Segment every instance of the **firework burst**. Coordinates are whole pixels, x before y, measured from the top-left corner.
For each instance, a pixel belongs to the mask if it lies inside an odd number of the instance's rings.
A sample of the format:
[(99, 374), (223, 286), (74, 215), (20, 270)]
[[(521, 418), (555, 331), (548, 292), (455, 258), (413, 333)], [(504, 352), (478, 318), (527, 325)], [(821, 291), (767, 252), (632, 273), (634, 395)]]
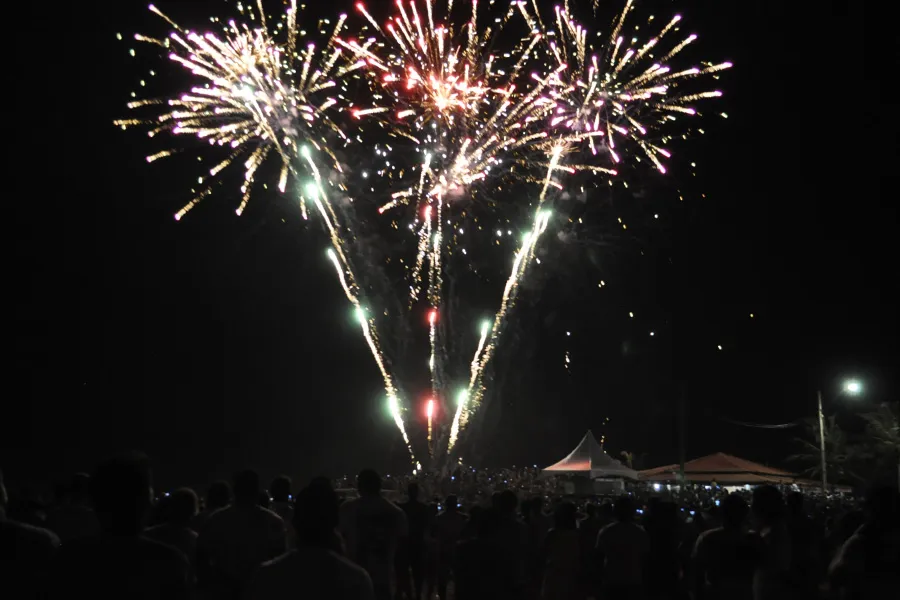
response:
[[(200, 178), (202, 190), (174, 216), (179, 220), (209, 194), (220, 173), (233, 166), (243, 168), (242, 200), (236, 211), (240, 215), (249, 201), (258, 173), (267, 161), (278, 162), (277, 188), (284, 193), (290, 176), (298, 167), (301, 147), (307, 143), (329, 158), (329, 165), (340, 172), (341, 168), (330, 149), (335, 140), (347, 140), (341, 129), (332, 118), (338, 104), (339, 80), (347, 70), (336, 67), (342, 51), (333, 43), (344, 26), (345, 17), (341, 16), (320, 51), (313, 42), (299, 48), (301, 33), (297, 25), (297, 6), (294, 0), (277, 26), (285, 32), (281, 37), (271, 32), (261, 4), (256, 12), (242, 6), (244, 22), (228, 21), (218, 33), (196, 33), (181, 27), (152, 4), (150, 10), (166, 21), (172, 29), (163, 40), (136, 34), (136, 40), (157, 46), (174, 63), (192, 75), (199, 83), (188, 91), (174, 98), (137, 100), (128, 105), (131, 109), (154, 112), (155, 116), (115, 121), (123, 128), (137, 126), (148, 127), (150, 138), (165, 133), (181, 136), (192, 136), (213, 146), (225, 149), (227, 156)], [(175, 154), (180, 149), (174, 146), (147, 157), (148, 163)]]
[[(152, 137), (165, 133), (178, 137), (191, 136), (222, 156), (202, 177), (194, 197), (175, 215), (178, 220), (210, 194), (225, 170), (240, 167), (243, 171), (238, 215), (246, 208), (257, 179), (272, 177), (281, 193), (294, 186), (304, 218), (309, 206), (327, 230), (331, 245), (328, 254), (384, 381), (390, 414), (412, 453), (404, 416), (408, 411), (380, 342), (376, 317), (399, 317), (377, 302), (382, 299), (354, 268), (356, 230), (363, 224), (348, 209), (354, 173), (341, 166), (337, 153), (357, 153), (353, 160), (366, 164), (362, 149), (374, 146), (378, 165), (374, 172), (389, 190), (378, 203), (378, 214), (390, 215), (393, 224), (406, 217), (415, 240), (415, 257), (402, 263), (408, 277), (407, 309), (426, 302), (431, 387), (426, 410), (428, 449), (436, 455), (451, 451), (487, 396), (488, 372), (510, 311), (519, 297), (520, 283), (535, 260), (537, 247), (551, 221), (554, 192), (565, 188), (566, 178), (581, 170), (612, 178), (630, 161), (646, 159), (664, 174), (668, 142), (687, 131), (681, 120), (697, 114), (693, 102), (721, 95), (718, 91), (691, 90), (687, 82), (731, 67), (726, 63), (679, 68), (676, 61), (697, 36), (678, 37), (680, 17), (673, 18), (646, 42), (626, 33), (634, 2), (629, 0), (606, 36), (592, 35), (569, 14), (568, 1), (545, 22), (535, 0), (514, 2), (498, 14), (471, 0), (454, 8), (452, 0), (396, 0), (396, 13), (383, 25), (359, 3), (359, 35), (344, 35), (346, 16), (317, 23), (318, 42), (306, 43), (294, 0), (277, 20), (266, 16), (259, 1), (255, 8), (240, 4), (241, 22), (228, 21), (216, 34), (187, 31), (151, 6), (172, 28), (166, 38), (135, 37), (162, 50), (174, 66), (190, 73), (196, 85), (174, 97), (132, 101), (130, 108), (153, 115), (117, 121), (121, 127), (144, 126)], [(493, 195), (509, 184), (535, 183), (534, 192), (526, 202), (532, 218), (514, 255), (496, 312), (482, 325), (472, 361), (465, 360), (465, 375), (451, 373), (446, 363), (452, 303), (444, 298), (449, 255), (457, 253), (467, 209), (482, 201), (502, 208)], [(181, 146), (169, 146), (148, 157), (149, 163), (180, 152)], [(448, 391), (454, 375), (464, 378), (452, 407)], [(347, 90), (353, 80), (364, 81), (363, 102)]]
[[(271, 26), (260, 0), (255, 9), (238, 3), (242, 21), (229, 20), (218, 33), (195, 33), (180, 26), (153, 5), (149, 9), (167, 22), (172, 31), (163, 40), (136, 34), (135, 39), (158, 47), (174, 64), (190, 73), (196, 84), (189, 91), (170, 98), (131, 101), (129, 109), (155, 112), (154, 116), (115, 121), (124, 129), (135, 126), (148, 127), (150, 138), (165, 133), (177, 136), (191, 136), (212, 146), (226, 149), (226, 156), (198, 180), (202, 188), (174, 217), (179, 220), (211, 193), (222, 172), (233, 166), (243, 167), (244, 175), (240, 189), (243, 197), (236, 211), (240, 216), (249, 201), (258, 173), (268, 160), (278, 164), (277, 187), (283, 194), (291, 180), (302, 184), (298, 194), (304, 219), (308, 203), (312, 205), (328, 232), (331, 243), (328, 255), (333, 263), (345, 295), (354, 306), (362, 332), (383, 377), (392, 416), (411, 452), (410, 442), (404, 426), (398, 392), (382, 352), (374, 318), (361, 303), (362, 291), (357, 281), (347, 247), (346, 226), (340, 222), (331, 198), (344, 190), (342, 167), (331, 147), (351, 143), (334, 117), (340, 113), (346, 77), (359, 66), (340, 60), (343, 50), (335, 44), (345, 24), (346, 15), (341, 15), (333, 27), (324, 19), (316, 26), (325, 41), (300, 44), (306, 32), (299, 28), (297, 0), (291, 0), (285, 12)], [(180, 146), (172, 146), (146, 158), (150, 162), (179, 153)], [(323, 168), (336, 177), (323, 177)]]

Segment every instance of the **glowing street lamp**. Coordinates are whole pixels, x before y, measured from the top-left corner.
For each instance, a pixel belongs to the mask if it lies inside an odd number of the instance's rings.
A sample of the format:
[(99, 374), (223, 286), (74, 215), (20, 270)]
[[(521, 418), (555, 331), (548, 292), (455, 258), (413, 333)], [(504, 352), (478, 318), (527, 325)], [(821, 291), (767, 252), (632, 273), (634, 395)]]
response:
[(859, 395), (862, 391), (862, 384), (857, 380), (852, 379), (845, 381), (843, 387), (843, 391), (851, 395)]
[[(818, 415), (820, 439), (820, 450), (821, 466), (822, 486), (823, 492), (827, 491), (826, 451), (825, 445), (824, 417), (822, 395), (822, 391), (817, 391), (818, 403)], [(860, 381), (853, 379), (849, 379), (843, 383), (841, 392), (837, 395), (844, 393), (851, 396), (858, 396), (862, 391), (863, 387)]]

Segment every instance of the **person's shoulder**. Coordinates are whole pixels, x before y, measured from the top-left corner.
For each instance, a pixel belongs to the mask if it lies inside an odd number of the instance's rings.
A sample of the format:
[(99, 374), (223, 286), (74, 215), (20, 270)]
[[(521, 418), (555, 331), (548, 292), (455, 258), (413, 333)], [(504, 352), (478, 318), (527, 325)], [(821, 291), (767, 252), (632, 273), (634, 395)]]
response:
[(14, 531), (17, 538), (23, 542), (34, 546), (39, 545), (54, 548), (60, 547), (60, 540), (58, 536), (48, 529), (34, 526), (16, 521), (8, 520), (4, 522), (5, 526)]
[(138, 536), (136, 544), (139, 552), (150, 559), (157, 561), (161, 561), (182, 564), (186, 564), (186, 558), (181, 551), (167, 544), (145, 536)]
[(235, 513), (235, 509), (234, 505), (229, 505), (215, 510), (210, 513), (208, 513), (202, 523), (201, 531), (208, 528), (218, 526), (232, 518)]
[(360, 498), (352, 498), (345, 501), (341, 503), (339, 507), (339, 511), (346, 513), (350, 513), (356, 510), (360, 504)]
[(294, 569), (292, 562), (296, 560), (298, 555), (296, 550), (291, 550), (261, 564), (257, 573), (257, 577), (264, 577), (271, 574), (285, 570), (289, 571)]
[(326, 550), (326, 560), (333, 564), (337, 570), (341, 572), (342, 576), (359, 579), (369, 579), (368, 573), (361, 567), (357, 565), (345, 557), (331, 550)]
[(280, 515), (273, 511), (269, 509), (261, 507), (255, 507), (258, 509), (257, 511), (262, 517), (268, 521), (273, 524), (278, 524), (283, 525), (284, 521)]
[(598, 535), (608, 535), (615, 530), (618, 523), (614, 522), (613, 523), (609, 523), (601, 527), (598, 531)]

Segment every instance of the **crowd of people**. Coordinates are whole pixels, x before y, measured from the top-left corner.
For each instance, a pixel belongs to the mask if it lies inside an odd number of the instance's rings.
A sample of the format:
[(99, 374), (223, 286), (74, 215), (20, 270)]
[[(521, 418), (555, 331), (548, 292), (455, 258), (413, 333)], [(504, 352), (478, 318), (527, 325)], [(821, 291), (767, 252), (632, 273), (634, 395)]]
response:
[(0, 594), (5, 598), (122, 598), (223, 600), (305, 598), (380, 600), (487, 600), (748, 599), (874, 598), (896, 594), (900, 586), (900, 508), (895, 488), (873, 488), (861, 504), (808, 498), (798, 492), (763, 485), (740, 493), (711, 489), (685, 496), (639, 488), (610, 497), (576, 498), (559, 493), (557, 484), (529, 470), (481, 472), (460, 469), (444, 477), (435, 474), (385, 481), (373, 470), (362, 470), (353, 482), (316, 478), (293, 495), (291, 479), (279, 476), (265, 489), (254, 471), (239, 472), (231, 482), (212, 483), (201, 500), (193, 490), (183, 487), (155, 498), (148, 459), (138, 453), (103, 462), (92, 475), (77, 474), (51, 504), (9, 500), (0, 474)]

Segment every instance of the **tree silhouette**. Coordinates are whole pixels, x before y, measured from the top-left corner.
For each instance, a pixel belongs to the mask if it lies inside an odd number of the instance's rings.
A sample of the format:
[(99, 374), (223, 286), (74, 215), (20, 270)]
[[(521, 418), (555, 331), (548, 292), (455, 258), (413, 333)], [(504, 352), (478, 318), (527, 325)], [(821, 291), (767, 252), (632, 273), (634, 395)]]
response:
[[(859, 446), (848, 443), (847, 436), (837, 423), (834, 415), (825, 419), (825, 438), (826, 456), (825, 460), (828, 478), (829, 482), (850, 482), (863, 480), (854, 465), (865, 456), (864, 450)], [(794, 439), (800, 449), (796, 454), (788, 457), (789, 461), (796, 462), (808, 466), (802, 473), (814, 478), (820, 478), (822, 473), (821, 466), (820, 433), (817, 419), (808, 419), (804, 421), (806, 436)]]

